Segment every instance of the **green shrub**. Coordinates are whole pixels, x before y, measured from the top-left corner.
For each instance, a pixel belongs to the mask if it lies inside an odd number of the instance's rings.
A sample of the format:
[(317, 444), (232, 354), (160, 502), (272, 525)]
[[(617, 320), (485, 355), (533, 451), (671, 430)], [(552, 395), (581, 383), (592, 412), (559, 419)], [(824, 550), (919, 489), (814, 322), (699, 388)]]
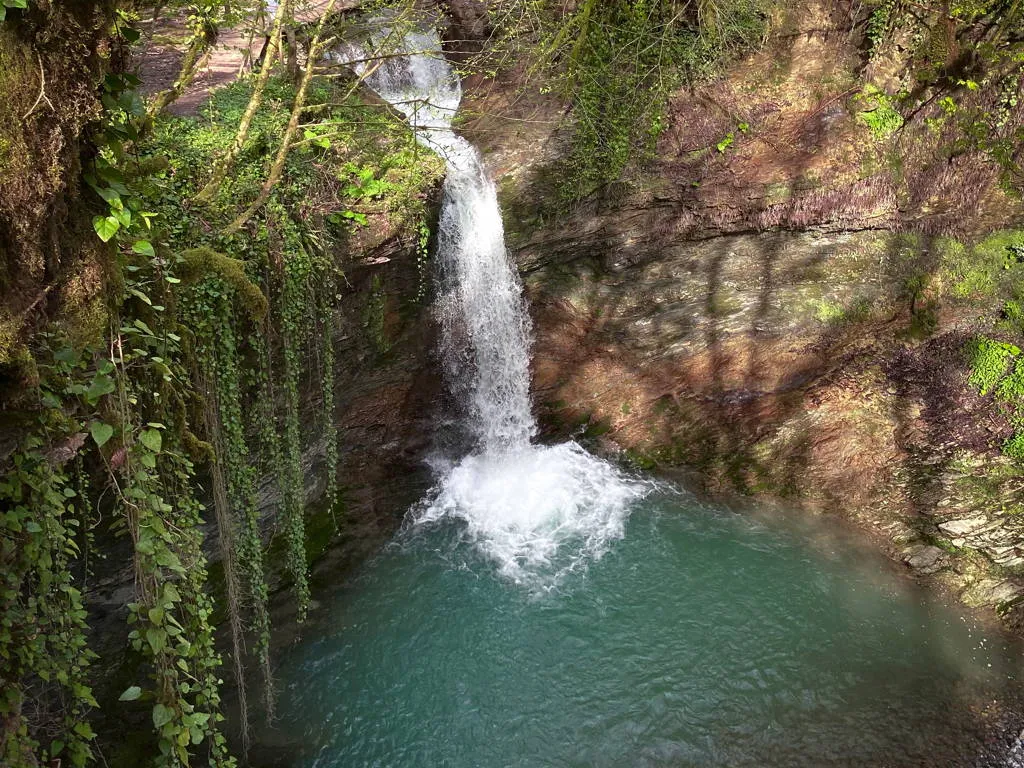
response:
[(1003, 454), (1019, 462), (1024, 462), (1024, 431), (1018, 431), (1010, 438), (1004, 442), (1002, 449)]
[(865, 109), (860, 112), (858, 117), (869, 129), (876, 140), (886, 140), (898, 131), (904, 123), (904, 119), (895, 106), (895, 98), (889, 96), (869, 83), (858, 98), (864, 103)]

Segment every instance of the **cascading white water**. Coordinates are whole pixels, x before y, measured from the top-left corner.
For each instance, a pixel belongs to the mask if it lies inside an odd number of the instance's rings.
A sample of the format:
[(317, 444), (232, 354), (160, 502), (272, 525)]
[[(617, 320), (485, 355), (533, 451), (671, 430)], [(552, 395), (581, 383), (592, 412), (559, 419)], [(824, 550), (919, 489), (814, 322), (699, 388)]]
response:
[[(523, 306), (521, 285), (507, 258), (501, 216), (494, 187), (474, 146), (451, 130), (451, 123), (461, 100), (461, 84), (440, 52), (440, 42), (434, 31), (413, 30), (400, 42), (408, 56), (387, 59), (381, 64), (367, 62), (360, 65), (364, 72), (372, 68), (366, 83), (407, 117), (419, 141), (446, 159), (447, 171), (437, 240), (442, 272), (438, 308), (443, 327), (444, 355), (451, 381), (469, 397), (470, 430), (485, 453), (526, 447), (537, 429), (530, 411), (529, 382), (529, 320)], [(393, 33), (385, 29), (384, 39)]]
[[(630, 503), (646, 493), (649, 486), (631, 479), (571, 442), (548, 447), (530, 443), (537, 430), (531, 411), (529, 362), (530, 324), (518, 276), (507, 254), (496, 190), (476, 149), (452, 130), (451, 123), (461, 100), (461, 84), (442, 54), (439, 38), (433, 30), (417, 30), (406, 35), (397, 54), (373, 63), (358, 64), (371, 88), (405, 115), (420, 142), (446, 159), (447, 168), (437, 247), (440, 271), (438, 306), (443, 332), (443, 355), (451, 387), (464, 396), (468, 413), (466, 426), (475, 444), (471, 454), (444, 468), (438, 484), (418, 510), (419, 523), (450, 516), (463, 520), (477, 544), (497, 561), (502, 572), (515, 580), (548, 582), (602, 554), (610, 541), (622, 536)], [(385, 29), (380, 39), (395, 35)]]

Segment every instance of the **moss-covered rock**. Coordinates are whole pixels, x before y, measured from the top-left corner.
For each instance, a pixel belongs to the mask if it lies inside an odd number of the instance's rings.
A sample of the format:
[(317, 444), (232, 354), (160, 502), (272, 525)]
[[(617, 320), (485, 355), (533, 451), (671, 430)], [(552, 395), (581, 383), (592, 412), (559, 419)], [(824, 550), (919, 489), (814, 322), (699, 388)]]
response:
[(247, 275), (244, 262), (217, 252), (208, 246), (185, 250), (180, 255), (176, 272), (185, 284), (198, 282), (207, 276), (217, 276), (233, 289), (245, 314), (250, 320), (257, 321), (266, 316), (268, 309), (268, 301), (262, 290)]
[[(25, 360), (24, 348), (35, 330), (47, 323), (58, 323), (75, 339), (95, 338), (97, 328), (105, 326), (100, 262), (102, 255), (89, 225), (79, 177), (82, 155), (93, 151), (84, 137), (88, 125), (101, 114), (97, 89), (105, 67), (104, 54), (113, 4), (105, 0), (55, 0), (44, 3), (30, 3), (26, 10), (10, 10), (0, 29), (0, 280), (0, 303), (6, 314), (0, 321), (0, 365), (10, 366), (14, 358)], [(0, 388), (20, 380), (7, 374), (0, 378)], [(0, 403), (11, 396), (11, 391), (0, 391)]]

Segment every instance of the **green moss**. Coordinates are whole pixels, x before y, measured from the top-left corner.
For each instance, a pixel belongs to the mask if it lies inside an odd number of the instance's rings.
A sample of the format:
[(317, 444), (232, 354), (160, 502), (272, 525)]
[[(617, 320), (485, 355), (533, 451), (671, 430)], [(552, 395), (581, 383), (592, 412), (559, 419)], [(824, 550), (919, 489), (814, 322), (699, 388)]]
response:
[(21, 346), (19, 342), (19, 334), (21, 327), (21, 322), (11, 317), (5, 309), (0, 308), (0, 365), (10, 364), (16, 357)]
[(974, 250), (976, 258), (991, 263), (997, 263), (1005, 269), (1009, 269), (1024, 260), (1024, 231), (1018, 230), (1004, 230), (992, 234), (977, 244)]
[(920, 341), (929, 337), (934, 334), (938, 326), (938, 303), (932, 299), (924, 301), (919, 301), (915, 304), (911, 313), (911, 320), (906, 332), (906, 337), (912, 340)]
[(783, 182), (766, 185), (764, 192), (764, 201), (765, 205), (773, 205), (789, 201), (792, 197), (792, 190), (789, 183)]
[(363, 326), (373, 345), (379, 354), (385, 354), (392, 348), (392, 343), (386, 332), (387, 308), (387, 297), (380, 276), (375, 274), (372, 279), (370, 292), (363, 313)]
[(590, 439), (596, 438), (604, 435), (610, 432), (612, 428), (610, 420), (606, 418), (595, 420), (589, 421), (584, 431), (584, 437)]
[(1020, 358), (1021, 348), (1007, 342), (981, 337), (972, 341), (969, 350), (971, 357), (971, 371), (969, 381), (983, 395), (993, 393), (998, 400), (1008, 405), (1010, 422), (1015, 428), (1015, 433), (1001, 446), (1005, 455), (1019, 462), (1024, 462), (1024, 358)]
[(1002, 319), (1009, 330), (1024, 334), (1024, 304), (1018, 299), (1006, 301), (1003, 306)]
[(626, 449), (625, 454), (627, 461), (638, 469), (646, 471), (654, 470), (657, 466), (657, 462), (651, 457), (639, 450), (635, 449)]
[(950, 554), (960, 554), (964, 550), (955, 546), (948, 540), (930, 533), (922, 534), (922, 538), (925, 544), (937, 547)]
[(183, 445), (189, 456), (194, 462), (199, 463), (212, 462), (215, 458), (215, 453), (212, 445), (208, 442), (200, 439), (190, 429), (184, 429), (182, 436)]
[(831, 299), (824, 298), (811, 300), (808, 305), (816, 320), (826, 325), (837, 325), (862, 321), (871, 314), (871, 300), (865, 297), (860, 297), (847, 304)]
[(333, 504), (327, 503), (327, 499), (321, 504), (312, 509), (307, 509), (305, 527), (305, 548), (308, 566), (312, 566), (318, 559), (326, 553), (335, 537), (340, 532), (337, 517), (344, 514), (345, 504), (343, 493), (339, 493)]
[(3, 138), (3, 143), (0, 147), (0, 180), (5, 186), (4, 193), (17, 193), (16, 189), (7, 186), (18, 184), (18, 178), (32, 171), (24, 130), (25, 121), (19, 118), (27, 109), (19, 111), (35, 83), (38, 91), (38, 65), (31, 55), (30, 49), (20, 41), (10, 29), (0, 26), (0, 98), (7, 107), (0, 109), (0, 134)]
[(125, 171), (127, 177), (131, 179), (139, 179), (145, 182), (146, 178), (168, 170), (170, 166), (170, 161), (166, 156), (160, 155), (155, 155), (149, 157), (138, 159), (128, 165)]
[(0, 136), (0, 174), (2, 174), (4, 169), (9, 161), (9, 157), (11, 148), (11, 141), (5, 137)]
[(967, 247), (962, 241), (948, 236), (936, 236), (932, 242), (931, 247), (942, 263), (953, 263), (967, 255)]
[(971, 369), (969, 380), (972, 385), (978, 389), (981, 395), (986, 395), (994, 390), (1006, 373), (1010, 361), (1019, 355), (1022, 350), (1014, 345), (994, 339), (979, 337), (971, 341), (968, 348)]
[(0, 392), (6, 400), (9, 395), (21, 396), (28, 392), (38, 383), (39, 377), (38, 368), (34, 357), (26, 346), (18, 344), (10, 350), (6, 361), (0, 361)]
[(724, 318), (735, 314), (741, 311), (743, 307), (742, 303), (737, 297), (728, 295), (724, 292), (720, 290), (712, 294), (709, 298), (707, 305), (708, 314), (712, 317)]
[(819, 322), (826, 323), (837, 323), (843, 321), (846, 317), (846, 311), (843, 305), (836, 301), (825, 299), (812, 301), (812, 307), (815, 317)]
[(950, 294), (957, 299), (977, 298), (991, 296), (1012, 287), (1020, 282), (1021, 263), (1024, 259), (1024, 230), (1005, 230), (990, 235), (970, 249), (962, 243), (948, 238), (937, 238), (934, 246), (940, 258), (941, 267), (948, 279)]
[[(305, 554), (307, 566), (311, 566), (326, 553), (337, 536), (344, 533), (343, 527), (339, 525), (337, 516), (344, 514), (345, 504), (342, 491), (333, 504), (328, 504), (325, 498), (314, 504), (307, 505), (303, 512), (304, 520), (304, 536)], [(267, 566), (272, 570), (279, 587), (287, 586), (291, 579), (287, 565), (287, 552), (288, 544), (285, 536), (279, 533), (272, 538), (268, 547), (266, 559)]]
[(250, 319), (257, 320), (265, 316), (268, 310), (268, 301), (260, 288), (249, 279), (242, 261), (223, 255), (206, 246), (202, 246), (181, 252), (177, 271), (180, 279), (187, 284), (195, 283), (210, 275), (217, 275), (234, 289), (242, 307)]
[(996, 289), (995, 271), (988, 264), (980, 263), (968, 263), (955, 272), (955, 281), (951, 288), (951, 293), (955, 298), (964, 299), (974, 296), (985, 296), (992, 295)]

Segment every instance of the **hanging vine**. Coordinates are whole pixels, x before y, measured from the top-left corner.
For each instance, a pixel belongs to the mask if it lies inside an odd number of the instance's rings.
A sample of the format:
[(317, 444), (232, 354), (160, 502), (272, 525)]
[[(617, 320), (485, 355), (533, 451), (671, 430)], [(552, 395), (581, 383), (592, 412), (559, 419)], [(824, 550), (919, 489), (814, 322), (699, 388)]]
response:
[(299, 380), (302, 367), (302, 351), (308, 336), (308, 308), (312, 305), (309, 286), (313, 264), (291, 221), (283, 210), (274, 206), (283, 249), (281, 271), (279, 322), (282, 338), (284, 417), (284, 453), (282, 485), (284, 531), (287, 555), (287, 569), (292, 579), (299, 622), (305, 619), (310, 599), (305, 544), (305, 525), (304, 518), (305, 496), (302, 462), (302, 444), (300, 434), (300, 411)]
[[(35, 765), (37, 761), (67, 760), (70, 765), (83, 766), (92, 755), (93, 732), (85, 717), (97, 704), (87, 681), (88, 666), (95, 656), (85, 641), (85, 612), (80, 591), (75, 585), (70, 565), (79, 556), (86, 506), (62, 467), (82, 443), (81, 423), (67, 420), (53, 391), (40, 388), (46, 405), (36, 431), (26, 436), (14, 457), (13, 466), (0, 483), (0, 565), (0, 708), (0, 763), (11, 768)], [(55, 359), (53, 369), (64, 376), (74, 365), (69, 354), (64, 361)], [(64, 441), (63, 455), (52, 450), (57, 436)], [(30, 708), (37, 714), (31, 723), (25, 711)]]
[(176, 318), (169, 310), (171, 286), (181, 283), (151, 246), (133, 249), (142, 257), (127, 282), (123, 312), (140, 315), (113, 328), (110, 347), (113, 383), (109, 395), (110, 422), (94, 422), (91, 428), (124, 515), (121, 520), (134, 545), (134, 561), (138, 600), (129, 605), (130, 643), (152, 666), (152, 687), (131, 686), (121, 694), (121, 701), (152, 700), (151, 720), (158, 736), (157, 766), (191, 766), (191, 747), (202, 747), (212, 766), (235, 765), (217, 725), (221, 719), (218, 668), (222, 662), (213, 644), (212, 604), (206, 592), (206, 560), (202, 550), (201, 507), (193, 496), (194, 466), (185, 453), (187, 431), (183, 403), (192, 397)]
[[(215, 487), (223, 483), (223, 494), (216, 494), (223, 508), (217, 516), (225, 525), (226, 575), (229, 561), (233, 573), (236, 563), (245, 581), (246, 600), (255, 637), (255, 654), (263, 676), (265, 705), (270, 713), (273, 708), (273, 687), (270, 663), (270, 620), (268, 607), (269, 593), (265, 575), (262, 538), (255, 491), (256, 470), (251, 461), (242, 412), (241, 368), (237, 343), (235, 303), (242, 297), (248, 297), (242, 308), (254, 314), (245, 318), (250, 322), (259, 322), (266, 310), (265, 298), (246, 280), (240, 263), (202, 249), (183, 255), (192, 272), (199, 261), (204, 265), (203, 278), (191, 286), (183, 303), (183, 315), (195, 338), (195, 375), (205, 396), (204, 418), (217, 455), (214, 471)], [(232, 626), (239, 626), (238, 644), (235, 649), (236, 676), (243, 677), (240, 606), (229, 597), (229, 609), (235, 614), (231, 619)], [(244, 699), (244, 684), (240, 683), (240, 707), (248, 715)], [(228, 282), (225, 275), (234, 276), (233, 282)]]
[(320, 375), (320, 394), (325, 447), (324, 453), (326, 480), (326, 499), (333, 523), (337, 527), (336, 515), (338, 503), (338, 433), (335, 416), (335, 358), (333, 325), (335, 295), (337, 288), (333, 265), (319, 264), (316, 294), (316, 321), (318, 328)]

